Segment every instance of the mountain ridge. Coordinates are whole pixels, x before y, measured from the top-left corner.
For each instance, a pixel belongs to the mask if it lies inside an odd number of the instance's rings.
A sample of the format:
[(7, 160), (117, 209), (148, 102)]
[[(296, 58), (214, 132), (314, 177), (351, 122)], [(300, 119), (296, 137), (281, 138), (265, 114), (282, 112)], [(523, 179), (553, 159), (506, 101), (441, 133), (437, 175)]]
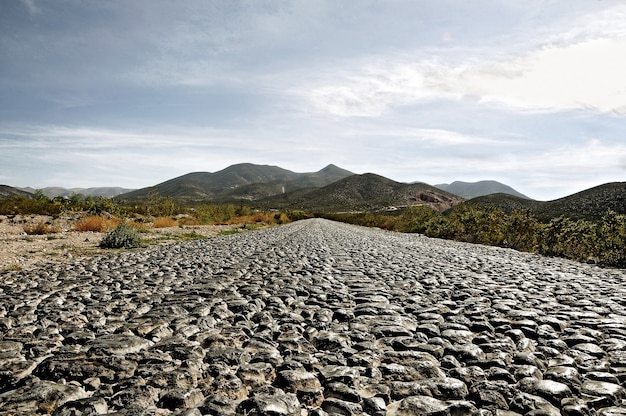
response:
[(560, 216), (564, 216), (574, 219), (600, 219), (610, 211), (620, 214), (626, 214), (626, 182), (611, 182), (587, 189), (565, 197), (549, 201), (526, 200), (518, 197), (502, 194), (495, 194), (473, 198), (464, 203), (499, 208), (508, 213), (517, 210), (528, 210), (542, 220), (547, 220)]
[(438, 188), (467, 199), (469, 199), (492, 194), (502, 193), (511, 195), (530, 200), (530, 198), (509, 186), (494, 180), (484, 180), (480, 181), (474, 182), (455, 181), (449, 184), (438, 184), (433, 186)]
[[(391, 210), (413, 205), (425, 205), (442, 212), (458, 204), (470, 204), (499, 208), (508, 213), (518, 210), (527, 210), (543, 221), (563, 215), (575, 219), (599, 219), (610, 210), (626, 215), (626, 182), (612, 182), (581, 191), (568, 196), (550, 201), (537, 201), (524, 196), (508, 186), (495, 181), (481, 181), (473, 183), (456, 181), (449, 185), (441, 184), (434, 186), (420, 182), (409, 183), (397, 182), (374, 173), (356, 174), (332, 164), (328, 165), (316, 172), (298, 173), (276, 166), (240, 163), (215, 172), (191, 172), (156, 185), (112, 196), (121, 203), (149, 197), (149, 191), (156, 190), (161, 196), (174, 198), (182, 202), (204, 202), (245, 204), (256, 208), (297, 209), (325, 212), (332, 210), (348, 211), (363, 210)], [(75, 192), (88, 196), (105, 196), (127, 189), (118, 187), (78, 188), (47, 187), (42, 190), (47, 197), (69, 196)], [(441, 188), (449, 188), (455, 186), (496, 190), (505, 190), (509, 193), (493, 193), (472, 198), (467, 198)], [(0, 198), (32, 197), (35, 189), (0, 185)]]
[(373, 173), (366, 173), (361, 175), (355, 174), (321, 188), (294, 192), (272, 197), (259, 201), (259, 204), (269, 208), (288, 209), (302, 209), (314, 212), (362, 211), (372, 211), (395, 210), (402, 207), (421, 205), (430, 207), (439, 211), (444, 211), (464, 201), (464, 199), (424, 183), (400, 183)]
[[(110, 198), (129, 192), (134, 191), (134, 189), (119, 187), (95, 187), (83, 188), (45, 187), (40, 189), (39, 189), (43, 194), (50, 198), (60, 197), (69, 197), (74, 194), (81, 194), (85, 196), (98, 197), (98, 196), (103, 197)], [(31, 187), (24, 188), (16, 188), (32, 194), (38, 190)]]
[(128, 200), (145, 198), (153, 188), (162, 196), (186, 199), (206, 199), (221, 202), (229, 202), (235, 200), (252, 200), (273, 195), (280, 193), (293, 191), (303, 188), (321, 187), (348, 176), (354, 173), (331, 164), (316, 172), (298, 173), (272, 165), (257, 165), (249, 163), (239, 163), (216, 172), (193, 172), (174, 178), (151, 187), (144, 188), (118, 196), (118, 198)]

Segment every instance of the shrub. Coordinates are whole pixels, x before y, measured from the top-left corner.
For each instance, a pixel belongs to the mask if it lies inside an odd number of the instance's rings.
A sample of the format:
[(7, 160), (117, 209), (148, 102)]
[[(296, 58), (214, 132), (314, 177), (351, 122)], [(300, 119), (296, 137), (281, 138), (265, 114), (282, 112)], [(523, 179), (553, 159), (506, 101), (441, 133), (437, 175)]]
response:
[(397, 219), (394, 229), (402, 232), (419, 233), (423, 234), (426, 230), (428, 222), (441, 215), (438, 211), (426, 206), (411, 206), (413, 207), (408, 207), (401, 213)]
[(306, 219), (313, 218), (313, 215), (302, 210), (294, 210), (287, 212), (287, 214), (288, 218), (292, 221), (297, 221)]
[(0, 214), (5, 215), (29, 214), (50, 215), (58, 215), (61, 211), (61, 207), (52, 203), (50, 200), (41, 200), (41, 201), (22, 196), (17, 196), (9, 199), (0, 199)]
[(169, 217), (158, 217), (160, 218), (156, 218), (153, 222), (153, 227), (156, 228), (161, 228), (174, 227), (178, 225), (177, 221)]
[(99, 245), (102, 248), (135, 248), (141, 246), (141, 239), (137, 231), (133, 228), (121, 222), (116, 229), (106, 234), (102, 239)]
[(55, 233), (59, 233), (60, 229), (44, 222), (40, 222), (35, 224), (27, 224), (22, 227), (25, 233), (29, 235), (42, 235)]
[(84, 232), (105, 232), (118, 226), (119, 224), (119, 220), (98, 215), (93, 215), (82, 218), (78, 221), (74, 227), (75, 231)]

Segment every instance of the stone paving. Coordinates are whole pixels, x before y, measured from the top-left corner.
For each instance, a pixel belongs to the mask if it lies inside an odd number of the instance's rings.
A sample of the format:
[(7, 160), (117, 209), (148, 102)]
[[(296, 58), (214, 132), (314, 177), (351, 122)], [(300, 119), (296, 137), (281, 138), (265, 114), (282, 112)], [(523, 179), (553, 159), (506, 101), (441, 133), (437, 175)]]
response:
[(35, 270), (0, 274), (0, 414), (113, 415), (519, 415), (626, 415), (626, 272), (495, 248), (431, 239), (418, 235), (400, 234), (314, 219), (269, 229), (83, 260), (69, 265), (51, 265)]

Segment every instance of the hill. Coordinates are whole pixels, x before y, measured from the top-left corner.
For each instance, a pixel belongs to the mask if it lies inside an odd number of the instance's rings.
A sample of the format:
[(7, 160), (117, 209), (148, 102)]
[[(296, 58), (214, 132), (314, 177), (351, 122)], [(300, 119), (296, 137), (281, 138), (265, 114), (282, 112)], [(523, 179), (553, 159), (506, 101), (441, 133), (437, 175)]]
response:
[(390, 179), (371, 173), (360, 175), (352, 175), (321, 188), (310, 190), (300, 190), (259, 201), (262, 206), (283, 209), (301, 209), (312, 212), (333, 212), (393, 210), (402, 207), (420, 205), (428, 206), (439, 211), (444, 211), (464, 201), (464, 199), (429, 185), (421, 183), (408, 184), (396, 182)]
[(511, 195), (525, 199), (531, 199), (509, 186), (493, 180), (483, 180), (485, 181), (471, 182), (456, 181), (450, 184), (439, 184), (434, 186), (440, 189), (462, 197), (468, 199), (470, 199), (482, 196), (501, 193)]
[(297, 173), (275, 166), (245, 163), (233, 165), (215, 173), (205, 172), (195, 172), (178, 177), (148, 188), (141, 189), (121, 195), (117, 198), (124, 200), (130, 200), (146, 198), (151, 189), (156, 189), (160, 195), (186, 200), (209, 200), (218, 202), (251, 201), (304, 188), (315, 188), (324, 186), (353, 174), (332, 164), (317, 172), (309, 173)]
[(543, 221), (561, 216), (565, 216), (574, 219), (581, 219), (596, 220), (602, 218), (610, 209), (620, 214), (626, 214), (626, 182), (613, 182), (594, 187), (563, 198), (551, 201), (535, 201), (504, 194), (495, 194), (471, 199), (465, 203), (483, 206), (494, 206), (508, 213), (521, 209), (528, 209)]
[(0, 185), (0, 199), (6, 199), (11, 198), (16, 196), (31, 197), (32, 197), (32, 193), (13, 187), (6, 185)]

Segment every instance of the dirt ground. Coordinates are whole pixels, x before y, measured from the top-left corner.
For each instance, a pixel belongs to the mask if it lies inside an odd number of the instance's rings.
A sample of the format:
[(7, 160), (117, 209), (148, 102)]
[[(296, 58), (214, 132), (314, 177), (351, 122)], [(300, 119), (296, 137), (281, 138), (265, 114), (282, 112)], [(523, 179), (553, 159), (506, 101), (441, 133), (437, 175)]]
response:
[[(17, 215), (15, 216), (0, 216), (0, 273), (10, 270), (26, 270), (40, 267), (44, 264), (52, 262), (58, 263), (71, 262), (81, 258), (106, 254), (112, 250), (102, 249), (97, 247), (105, 233), (73, 231), (79, 215), (55, 218), (36, 215)], [(181, 227), (151, 228), (141, 231), (141, 238), (148, 244), (166, 244), (198, 238), (215, 236), (224, 231), (234, 229), (239, 225), (186, 225)], [(60, 232), (41, 235), (28, 235), (24, 231), (29, 225), (47, 223)]]

